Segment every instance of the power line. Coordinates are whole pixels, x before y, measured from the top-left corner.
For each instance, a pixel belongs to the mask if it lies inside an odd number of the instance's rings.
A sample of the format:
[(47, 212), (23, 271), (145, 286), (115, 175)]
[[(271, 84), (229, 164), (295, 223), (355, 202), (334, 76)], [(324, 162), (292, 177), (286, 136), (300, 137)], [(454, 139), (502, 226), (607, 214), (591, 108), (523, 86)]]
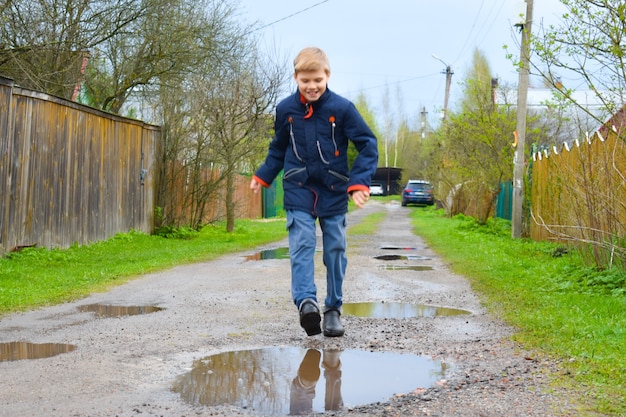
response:
[(343, 94), (349, 95), (356, 92), (366, 91), (386, 87), (391, 86), (395, 86), (420, 79), (428, 78), (439, 75), (439, 72), (434, 74), (430, 74), (418, 76), (413, 77), (395, 81), (394, 82), (375, 85), (363, 88), (355, 91), (351, 91), (343, 92)]
[(248, 32), (248, 34), (251, 33), (261, 30), (274, 25), (280, 22), (284, 21), (309, 10), (329, 1), (330, 0), (323, 0), (304, 9), (302, 9), (296, 12), (284, 17), (274, 21)]
[[(484, 17), (482, 16), (483, 8), (485, 5), (485, 0), (483, 0), (477, 12), (469, 33), (465, 38), (465, 42), (459, 51), (456, 59), (452, 61), (453, 64), (459, 61), (462, 55), (463, 56), (471, 41), (474, 40), (475, 48), (480, 47), (490, 32), (493, 26), (493, 22), (498, 18), (506, 4), (506, 1), (496, 0), (493, 1), (487, 13)], [(496, 5), (500, 6), (494, 16), (492, 18)], [(477, 27), (480, 18), (480, 27)]]
[[(488, 25), (484, 25), (483, 28), (487, 27), (487, 29), (483, 36), (477, 44), (478, 46), (482, 45), (482, 44), (487, 37), (487, 36), (490, 32), (492, 27), (494, 27), (492, 25), (486, 26)], [(503, 1), (500, 5), (500, 7), (497, 12), (495, 16), (491, 21), (495, 21), (500, 15), (506, 3)], [(487, 16), (486, 20), (490, 17), (496, 3), (493, 3), (492, 7), (489, 12)]]
[[(476, 14), (474, 21), (471, 26), (470, 31), (470, 32), (465, 38), (465, 42), (460, 51), (458, 55), (461, 56), (461, 55), (465, 50), (470, 40), (473, 36), (474, 29), (476, 28), (476, 24), (480, 15), (485, 2), (485, 0), (482, 0), (481, 4)], [(455, 62), (459, 59), (457, 56), (457, 59), (453, 61)]]

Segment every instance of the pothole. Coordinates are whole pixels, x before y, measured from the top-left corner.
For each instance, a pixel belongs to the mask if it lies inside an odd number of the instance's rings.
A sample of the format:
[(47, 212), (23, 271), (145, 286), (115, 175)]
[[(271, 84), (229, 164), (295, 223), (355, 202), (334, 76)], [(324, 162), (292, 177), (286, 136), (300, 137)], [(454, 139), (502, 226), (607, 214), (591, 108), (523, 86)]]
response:
[(148, 314), (164, 310), (163, 308), (154, 306), (119, 306), (100, 304), (91, 304), (87, 305), (78, 306), (79, 311), (84, 312), (93, 312), (102, 317), (118, 317)]
[(433, 267), (429, 266), (417, 265), (396, 265), (390, 264), (392, 265), (381, 265), (377, 266), (381, 269), (388, 270), (403, 270), (422, 271), (426, 271), (433, 270)]
[(400, 255), (390, 254), (388, 255), (379, 255), (374, 257), (375, 259), (388, 261), (399, 260), (428, 260), (432, 258), (416, 255)]
[(180, 395), (183, 400), (189, 403), (208, 406), (223, 405), (233, 405), (265, 415), (298, 415), (337, 410), (342, 408), (388, 400), (392, 396), (410, 392), (416, 389), (429, 387), (445, 377), (449, 369), (447, 363), (424, 356), (383, 352), (372, 352), (352, 350), (323, 350), (286, 347), (275, 347), (253, 350), (231, 351), (211, 356), (195, 361), (191, 371), (177, 378), (172, 390)]
[(346, 303), (342, 305), (343, 314), (360, 317), (373, 318), (387, 318), (398, 319), (420, 317), (431, 317), (465, 315), (472, 313), (465, 310), (442, 307), (418, 304), (391, 302), (363, 302), (361, 303)]
[(246, 261), (253, 261), (273, 259), (289, 259), (289, 247), (282, 247), (273, 249), (263, 250), (252, 255), (246, 256)]
[(46, 358), (74, 351), (77, 347), (71, 344), (49, 343), (44, 343), (38, 344), (27, 342), (10, 342), (6, 343), (0, 343), (0, 362), (5, 361), (10, 361), (38, 359)]

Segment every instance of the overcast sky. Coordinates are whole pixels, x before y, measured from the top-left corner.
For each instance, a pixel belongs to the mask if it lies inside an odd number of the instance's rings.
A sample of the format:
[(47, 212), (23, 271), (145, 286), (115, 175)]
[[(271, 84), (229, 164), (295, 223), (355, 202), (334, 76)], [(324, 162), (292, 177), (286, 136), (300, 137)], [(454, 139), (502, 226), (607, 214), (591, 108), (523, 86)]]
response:
[[(507, 45), (512, 52), (518, 54), (521, 36), (514, 26), (526, 10), (526, 3), (522, 0), (305, 0), (295, 2), (291, 0), (237, 0), (242, 18), (267, 26), (256, 32), (266, 48), (277, 49), (291, 61), (300, 49), (307, 46), (319, 46), (327, 52), (331, 65), (330, 89), (351, 99), (364, 91), (371, 107), (377, 112), (381, 112), (384, 92), (388, 90), (392, 105), (397, 107), (397, 92), (399, 87), (405, 115), (415, 119), (424, 106), (431, 121), (436, 121), (443, 106), (445, 91), (445, 64), (432, 57), (433, 53), (451, 67), (453, 71), (450, 106), (460, 91), (458, 84), (464, 77), (471, 62), (474, 49), (479, 48), (486, 56), (493, 74), (502, 82), (516, 85), (519, 77), (502, 46)], [(541, 22), (555, 22), (562, 13), (562, 6), (558, 0), (538, 0), (533, 3), (535, 28)]]

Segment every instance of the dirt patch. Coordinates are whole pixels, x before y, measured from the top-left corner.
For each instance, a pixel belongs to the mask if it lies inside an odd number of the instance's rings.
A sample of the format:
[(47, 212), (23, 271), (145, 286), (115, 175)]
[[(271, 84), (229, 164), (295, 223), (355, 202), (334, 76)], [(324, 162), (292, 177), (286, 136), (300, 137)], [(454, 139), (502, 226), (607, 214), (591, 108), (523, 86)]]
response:
[[(451, 273), (439, 257), (411, 232), (408, 214), (413, 209), (371, 201), (365, 209), (349, 214), (350, 225), (373, 211), (385, 211), (387, 216), (375, 235), (350, 238), (348, 273), (344, 290), (344, 302), (390, 302), (424, 304), (471, 311), (472, 315), (460, 315), (395, 319), (342, 316), (347, 333), (341, 338), (307, 337), (299, 325), (289, 291), (289, 261), (285, 259), (248, 260), (254, 251), (230, 255), (211, 262), (182, 266), (142, 277), (105, 293), (94, 294), (79, 301), (5, 317), (0, 322), (0, 342), (61, 343), (78, 346), (75, 351), (44, 359), (0, 362), (0, 416), (217, 416), (256, 416), (255, 411), (226, 405), (212, 407), (189, 403), (171, 390), (176, 378), (189, 371), (194, 361), (224, 351), (280, 346), (303, 348), (409, 353), (428, 356), (450, 363), (453, 372), (433, 386), (397, 395), (384, 402), (351, 406), (325, 413), (334, 416), (504, 416), (571, 416), (565, 393), (551, 392), (549, 385), (550, 373), (557, 371), (557, 364), (541, 360), (510, 341), (512, 330), (486, 312), (464, 277)], [(422, 271), (400, 268), (381, 268), (377, 256), (389, 254), (385, 247), (412, 248), (411, 254), (420, 257), (418, 265), (431, 267)], [(93, 304), (127, 306), (158, 306), (161, 310), (147, 314), (104, 318), (79, 307)], [(317, 279), (320, 300), (325, 292), (324, 279)], [(409, 259), (388, 261), (401, 265), (411, 263)], [(286, 242), (279, 242), (265, 249), (286, 246)], [(325, 276), (320, 265), (317, 277)]]

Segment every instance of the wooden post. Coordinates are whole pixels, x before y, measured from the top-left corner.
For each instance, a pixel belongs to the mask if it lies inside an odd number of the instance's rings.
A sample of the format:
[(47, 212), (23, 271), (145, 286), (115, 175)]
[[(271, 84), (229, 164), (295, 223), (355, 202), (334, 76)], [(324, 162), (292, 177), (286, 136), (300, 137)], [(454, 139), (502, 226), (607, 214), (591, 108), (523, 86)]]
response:
[(523, 211), (524, 189), (525, 153), (526, 128), (527, 98), (529, 80), (530, 52), (530, 41), (533, 5), (533, 0), (526, 0), (526, 9), (525, 23), (521, 25), (521, 33), (522, 35), (520, 64), (517, 107), (517, 143), (514, 156), (513, 195), (512, 220), (512, 238), (521, 238)]

